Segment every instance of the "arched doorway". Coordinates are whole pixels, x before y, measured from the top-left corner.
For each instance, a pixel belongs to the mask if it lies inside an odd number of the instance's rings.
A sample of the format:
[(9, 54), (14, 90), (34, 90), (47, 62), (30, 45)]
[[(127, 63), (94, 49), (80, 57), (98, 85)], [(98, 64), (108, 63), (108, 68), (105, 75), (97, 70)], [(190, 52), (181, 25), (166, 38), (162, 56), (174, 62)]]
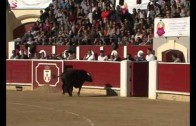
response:
[(169, 50), (163, 51), (162, 54), (162, 62), (173, 62), (172, 55), (173, 54), (177, 54), (177, 55), (181, 60), (181, 62), (185, 62), (185, 58), (183, 52), (178, 50), (170, 49)]
[(30, 30), (30, 26), (31, 28), (33, 26), (35, 22), (30, 22), (23, 24), (19, 26), (13, 30), (13, 39), (15, 39), (19, 37), (22, 37), (26, 32)]

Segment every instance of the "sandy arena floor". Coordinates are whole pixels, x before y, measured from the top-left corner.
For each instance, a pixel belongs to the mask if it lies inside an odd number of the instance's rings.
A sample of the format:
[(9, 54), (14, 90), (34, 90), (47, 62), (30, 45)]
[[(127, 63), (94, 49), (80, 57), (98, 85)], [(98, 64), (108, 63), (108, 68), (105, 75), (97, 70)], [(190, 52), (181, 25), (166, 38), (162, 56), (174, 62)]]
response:
[(6, 109), (7, 126), (190, 126), (190, 102), (182, 102), (162, 100), (150, 100), (146, 98), (142, 98), (128, 97), (124, 98), (117, 96), (109, 96), (90, 94), (85, 94), (81, 92), (81, 96), (77, 97), (75, 92), (73, 95), (75, 96), (71, 97), (67, 95), (63, 95), (59, 92), (41, 91), (7, 91), (7, 105)]

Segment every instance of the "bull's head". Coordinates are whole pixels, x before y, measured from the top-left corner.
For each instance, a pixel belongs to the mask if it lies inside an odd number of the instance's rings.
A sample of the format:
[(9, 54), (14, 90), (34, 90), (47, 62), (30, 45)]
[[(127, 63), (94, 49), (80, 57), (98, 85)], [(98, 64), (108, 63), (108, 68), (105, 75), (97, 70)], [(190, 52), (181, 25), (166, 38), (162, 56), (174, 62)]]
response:
[(93, 80), (91, 75), (89, 75), (91, 74), (87, 72), (86, 74), (87, 76), (86, 77), (86, 81), (92, 82)]

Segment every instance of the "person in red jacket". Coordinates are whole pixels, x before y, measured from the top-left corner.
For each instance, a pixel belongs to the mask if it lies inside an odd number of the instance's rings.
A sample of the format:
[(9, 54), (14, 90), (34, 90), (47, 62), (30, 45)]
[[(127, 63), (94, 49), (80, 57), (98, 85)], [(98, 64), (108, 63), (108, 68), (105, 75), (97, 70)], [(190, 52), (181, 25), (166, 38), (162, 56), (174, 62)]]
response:
[(107, 21), (108, 23), (108, 19), (110, 12), (107, 8), (106, 8), (105, 7), (101, 13), (102, 22), (105, 24)]

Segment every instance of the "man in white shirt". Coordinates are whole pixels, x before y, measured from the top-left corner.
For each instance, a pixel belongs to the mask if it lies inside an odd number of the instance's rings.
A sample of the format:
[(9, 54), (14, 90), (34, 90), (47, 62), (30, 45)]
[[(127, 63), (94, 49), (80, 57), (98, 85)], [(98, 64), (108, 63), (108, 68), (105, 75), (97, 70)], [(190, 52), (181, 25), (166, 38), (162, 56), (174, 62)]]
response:
[(95, 56), (93, 51), (91, 50), (89, 50), (84, 58), (84, 60), (91, 61), (91, 60), (95, 60)]
[(155, 56), (153, 55), (152, 50), (153, 49), (149, 48), (147, 50), (146, 61), (151, 61), (155, 60)]
[(98, 57), (98, 61), (107, 61), (108, 59), (108, 57), (104, 55), (104, 50), (100, 50), (100, 55)]

